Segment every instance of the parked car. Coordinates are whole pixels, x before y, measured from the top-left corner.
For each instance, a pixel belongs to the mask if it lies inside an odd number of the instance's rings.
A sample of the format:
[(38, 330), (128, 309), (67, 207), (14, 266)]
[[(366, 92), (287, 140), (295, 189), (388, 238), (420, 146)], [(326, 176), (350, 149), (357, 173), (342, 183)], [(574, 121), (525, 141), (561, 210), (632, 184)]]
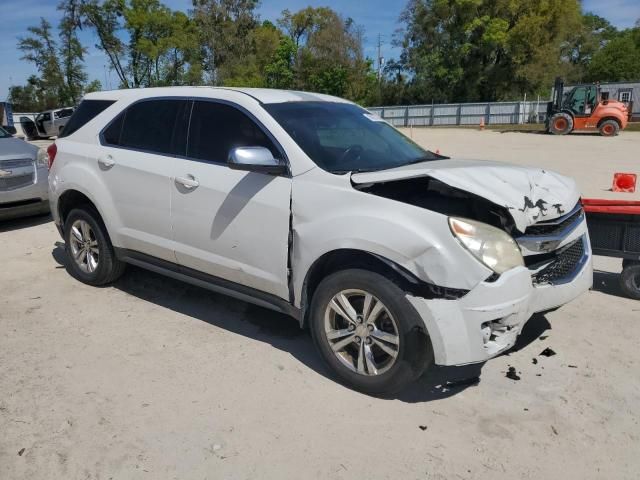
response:
[(377, 116), (346, 100), (319, 94), (261, 89), (173, 87), (91, 93), (84, 98), (61, 137), (49, 149), (51, 168), (49, 178), (53, 216), (66, 245), (69, 272), (83, 283), (100, 286), (116, 280), (128, 263), (291, 315), (310, 330), (319, 352), (336, 376), (350, 387), (373, 394), (391, 394), (419, 377), (433, 361), (443, 366), (483, 362), (512, 347), (531, 314), (557, 308), (589, 289), (592, 284), (591, 249), (575, 181), (549, 171), (488, 162), (450, 159), (421, 148)]
[(48, 196), (48, 165), (46, 152), (20, 139), (15, 138), (0, 127), (0, 220), (36, 214), (47, 213), (49, 209)]
[(60, 135), (74, 111), (74, 107), (67, 107), (47, 111), (36, 114), (17, 114), (13, 117), (18, 117), (18, 122), (26, 137), (30, 139), (47, 138)]

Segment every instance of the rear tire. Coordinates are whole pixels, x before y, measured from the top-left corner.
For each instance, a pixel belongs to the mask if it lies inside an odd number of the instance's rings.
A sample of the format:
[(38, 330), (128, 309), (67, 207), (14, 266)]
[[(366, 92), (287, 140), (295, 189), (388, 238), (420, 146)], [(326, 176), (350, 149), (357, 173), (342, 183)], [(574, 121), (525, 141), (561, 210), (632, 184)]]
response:
[(98, 213), (93, 207), (84, 206), (71, 210), (64, 222), (64, 236), (67, 259), (66, 266), (69, 273), (75, 278), (84, 283), (94, 286), (104, 285), (112, 282), (121, 276), (124, 271), (126, 264), (117, 258), (105, 227)]
[(573, 119), (570, 114), (564, 113), (555, 113), (551, 118), (549, 122), (549, 130), (552, 134), (557, 135), (565, 135), (569, 133), (573, 130)]
[[(337, 272), (325, 278), (316, 289), (311, 305), (310, 320), (312, 337), (322, 357), (341, 383), (356, 390), (372, 395), (388, 395), (398, 392), (421, 376), (434, 359), (430, 338), (425, 334), (424, 323), (401, 289), (383, 276), (366, 270), (350, 269)], [(342, 308), (342, 297), (346, 298), (347, 308)]]
[(625, 294), (631, 298), (640, 300), (640, 263), (628, 264), (623, 270), (620, 276), (620, 285)]
[(617, 121), (613, 120), (606, 120), (599, 125), (599, 131), (601, 136), (612, 137), (618, 135), (620, 128), (620, 126)]

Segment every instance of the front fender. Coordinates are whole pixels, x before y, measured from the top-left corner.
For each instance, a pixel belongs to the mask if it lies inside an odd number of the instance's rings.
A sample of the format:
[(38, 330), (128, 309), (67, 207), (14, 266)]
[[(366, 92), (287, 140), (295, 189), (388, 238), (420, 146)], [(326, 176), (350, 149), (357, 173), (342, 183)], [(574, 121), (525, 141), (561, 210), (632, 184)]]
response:
[[(301, 295), (305, 276), (315, 261), (328, 252), (343, 249), (353, 249), (375, 254), (401, 266), (423, 281), (444, 287), (469, 290), (492, 274), (490, 270), (475, 259), (451, 234), (446, 216), (432, 211), (362, 192), (353, 188), (347, 177), (336, 176), (315, 169), (293, 179), (292, 220), (293, 242), (291, 254), (292, 277), (295, 299), (298, 304)], [(325, 176), (321, 181), (318, 175)]]

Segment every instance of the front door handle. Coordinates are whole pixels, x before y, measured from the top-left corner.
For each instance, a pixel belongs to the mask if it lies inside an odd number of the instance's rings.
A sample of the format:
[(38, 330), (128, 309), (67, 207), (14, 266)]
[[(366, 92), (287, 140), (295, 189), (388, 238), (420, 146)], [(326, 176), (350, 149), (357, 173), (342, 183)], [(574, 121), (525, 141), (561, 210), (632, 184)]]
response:
[(199, 182), (197, 181), (193, 175), (188, 175), (185, 177), (177, 177), (175, 178), (175, 182), (181, 185), (185, 188), (189, 190), (195, 189), (199, 186)]
[(109, 153), (108, 155), (98, 158), (98, 162), (100, 166), (106, 169), (108, 169), (114, 166), (115, 162), (113, 158)]

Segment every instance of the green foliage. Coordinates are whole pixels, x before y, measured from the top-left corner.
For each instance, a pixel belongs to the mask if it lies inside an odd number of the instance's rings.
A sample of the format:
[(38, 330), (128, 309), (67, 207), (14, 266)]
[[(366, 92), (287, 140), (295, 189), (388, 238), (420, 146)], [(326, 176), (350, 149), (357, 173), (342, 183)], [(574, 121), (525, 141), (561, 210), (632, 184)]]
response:
[(62, 11), (63, 15), (59, 25), (59, 35), (61, 44), (59, 50), (60, 64), (64, 81), (61, 94), (61, 104), (68, 105), (76, 104), (79, 100), (83, 91), (83, 87), (87, 80), (87, 75), (84, 70), (84, 55), (87, 49), (81, 45), (77, 35), (77, 30), (80, 25), (80, 21), (79, 0), (64, 0), (58, 5), (58, 10)]
[(23, 54), (22, 58), (34, 64), (39, 74), (36, 82), (31, 82), (31, 86), (36, 93), (34, 98), (45, 108), (49, 108), (65, 97), (64, 86), (64, 79), (60, 65), (57, 43), (53, 36), (51, 24), (42, 17), (39, 26), (28, 27), (29, 36), (19, 38), (18, 48)]
[(636, 27), (620, 34), (610, 41), (602, 48), (595, 53), (588, 67), (588, 80), (595, 81), (636, 81), (640, 79), (640, 27)]
[(307, 7), (295, 12), (284, 10), (276, 23), (260, 20), (256, 10), (260, 0), (192, 0), (193, 9), (186, 13), (169, 9), (161, 0), (62, 0), (58, 8), (62, 13), (56, 41), (52, 26), (44, 19), (17, 42), (25, 60), (33, 63), (38, 73), (23, 86), (11, 87), (11, 99), (23, 110), (37, 110), (76, 103), (83, 93), (102, 88), (97, 80), (88, 84), (83, 62), (86, 50), (76, 36), (80, 27), (94, 32), (98, 48), (105, 53), (111, 70), (118, 76), (121, 88), (202, 84), (294, 89), (320, 92), (347, 98), (366, 105), (424, 103), (451, 101), (490, 101), (520, 98), (525, 94), (547, 96), (555, 76), (564, 76), (568, 82), (640, 80), (640, 26), (619, 32), (606, 20), (590, 13), (582, 14), (580, 0), (409, 0), (400, 20), (404, 27), (397, 44), (401, 49), (400, 59), (388, 61), (380, 78), (363, 51), (363, 30), (353, 21), (326, 7)]
[[(201, 81), (202, 71), (196, 27), (192, 19), (182, 12), (174, 12), (157, 0), (80, 0), (80, 15), (84, 26), (94, 31), (98, 39), (97, 47), (107, 55), (112, 70), (117, 74), (122, 88), (133, 88), (149, 86), (190, 84)], [(126, 32), (126, 40), (121, 39), (121, 32)]]
[(291, 89), (294, 85), (295, 79), (294, 64), (297, 52), (297, 48), (293, 40), (287, 36), (283, 36), (280, 40), (278, 45), (271, 59), (265, 66), (264, 70), (266, 86), (272, 88)]
[[(41, 81), (36, 75), (32, 75), (27, 80), (26, 84), (22, 86), (10, 86), (8, 101), (12, 103), (14, 112), (37, 112), (47, 108), (53, 108), (51, 100), (51, 97), (47, 98)], [(52, 100), (57, 101), (57, 99)]]
[(404, 11), (402, 19), (406, 24), (401, 62), (412, 78), (411, 82), (415, 96), (423, 101), (456, 101), (497, 100), (520, 96), (525, 93), (546, 92), (561, 64), (561, 47), (570, 37), (580, 23), (580, 6), (577, 0), (412, 0)]

